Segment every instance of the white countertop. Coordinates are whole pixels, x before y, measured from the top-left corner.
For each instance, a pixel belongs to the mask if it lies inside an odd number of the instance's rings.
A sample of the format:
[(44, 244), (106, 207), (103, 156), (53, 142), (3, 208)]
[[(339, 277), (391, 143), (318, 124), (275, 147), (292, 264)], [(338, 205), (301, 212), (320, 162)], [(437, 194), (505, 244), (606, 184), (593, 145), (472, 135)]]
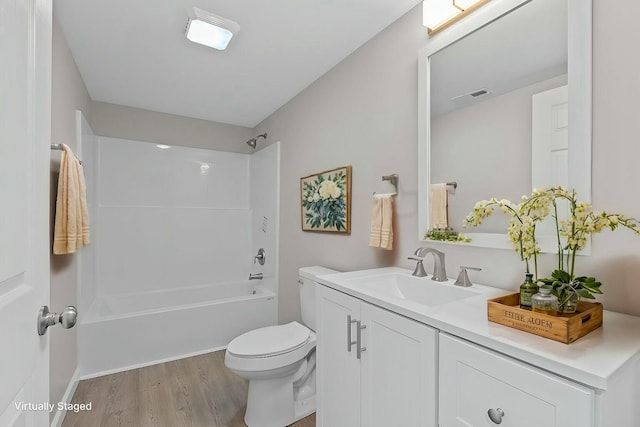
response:
[[(511, 293), (503, 289), (474, 284), (469, 290), (477, 291), (479, 295), (431, 308), (373, 291), (365, 287), (354, 284), (353, 279), (388, 273), (411, 274), (409, 270), (396, 267), (383, 268), (342, 273), (318, 275), (315, 279), (322, 284), (448, 333), (462, 338), (594, 388), (605, 390), (624, 365), (640, 360), (640, 318), (604, 310), (603, 326), (570, 344), (565, 344), (488, 321), (487, 316), (487, 300)], [(430, 278), (423, 278), (426, 286), (434, 285)], [(449, 279), (451, 287), (454, 281)]]

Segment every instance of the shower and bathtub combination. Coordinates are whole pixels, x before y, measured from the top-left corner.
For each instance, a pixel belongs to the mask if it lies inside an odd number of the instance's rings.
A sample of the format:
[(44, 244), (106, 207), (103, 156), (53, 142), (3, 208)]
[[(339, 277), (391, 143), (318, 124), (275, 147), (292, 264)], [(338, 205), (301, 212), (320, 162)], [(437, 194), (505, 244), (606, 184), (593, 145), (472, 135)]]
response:
[[(79, 303), (84, 309), (79, 322), (79, 366), (81, 378), (87, 378), (221, 349), (237, 336), (249, 330), (277, 323), (277, 291), (279, 143), (273, 144), (250, 155), (93, 136), (88, 128), (82, 135), (89, 208), (92, 220), (93, 246), (82, 254)], [(260, 247), (264, 250), (263, 266), (258, 255)], [(247, 280), (250, 274), (262, 280)]]

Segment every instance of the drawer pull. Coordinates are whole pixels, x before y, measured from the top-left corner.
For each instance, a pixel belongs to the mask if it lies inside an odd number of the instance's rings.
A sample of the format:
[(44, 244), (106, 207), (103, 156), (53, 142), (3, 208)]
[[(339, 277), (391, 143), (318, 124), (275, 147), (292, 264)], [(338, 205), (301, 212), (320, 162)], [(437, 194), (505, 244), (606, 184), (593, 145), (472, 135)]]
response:
[(499, 408), (495, 408), (497, 409), (489, 409), (487, 413), (488, 413), (489, 418), (492, 422), (496, 424), (500, 424), (502, 423), (502, 419), (504, 415), (504, 411)]

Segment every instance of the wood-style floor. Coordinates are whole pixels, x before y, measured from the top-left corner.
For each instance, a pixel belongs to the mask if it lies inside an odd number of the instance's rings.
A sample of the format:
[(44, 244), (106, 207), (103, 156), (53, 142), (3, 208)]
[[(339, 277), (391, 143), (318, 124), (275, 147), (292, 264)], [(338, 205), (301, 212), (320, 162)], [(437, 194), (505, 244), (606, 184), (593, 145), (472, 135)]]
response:
[[(87, 380), (80, 381), (71, 403), (92, 403), (92, 411), (67, 412), (62, 427), (243, 427), (248, 385), (247, 381), (230, 372), (224, 365), (224, 351), (220, 351)], [(315, 413), (293, 424), (294, 427), (315, 427)]]

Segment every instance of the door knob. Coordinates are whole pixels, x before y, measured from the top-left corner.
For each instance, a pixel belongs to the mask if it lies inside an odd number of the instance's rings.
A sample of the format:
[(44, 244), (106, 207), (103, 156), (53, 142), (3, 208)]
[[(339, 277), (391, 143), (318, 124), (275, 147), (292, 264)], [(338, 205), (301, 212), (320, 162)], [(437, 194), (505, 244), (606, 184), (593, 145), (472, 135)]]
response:
[(37, 331), (40, 336), (45, 335), (48, 327), (59, 323), (63, 328), (68, 329), (73, 327), (76, 323), (78, 313), (76, 307), (72, 306), (66, 307), (60, 314), (56, 313), (50, 313), (47, 305), (40, 307), (37, 320)]

